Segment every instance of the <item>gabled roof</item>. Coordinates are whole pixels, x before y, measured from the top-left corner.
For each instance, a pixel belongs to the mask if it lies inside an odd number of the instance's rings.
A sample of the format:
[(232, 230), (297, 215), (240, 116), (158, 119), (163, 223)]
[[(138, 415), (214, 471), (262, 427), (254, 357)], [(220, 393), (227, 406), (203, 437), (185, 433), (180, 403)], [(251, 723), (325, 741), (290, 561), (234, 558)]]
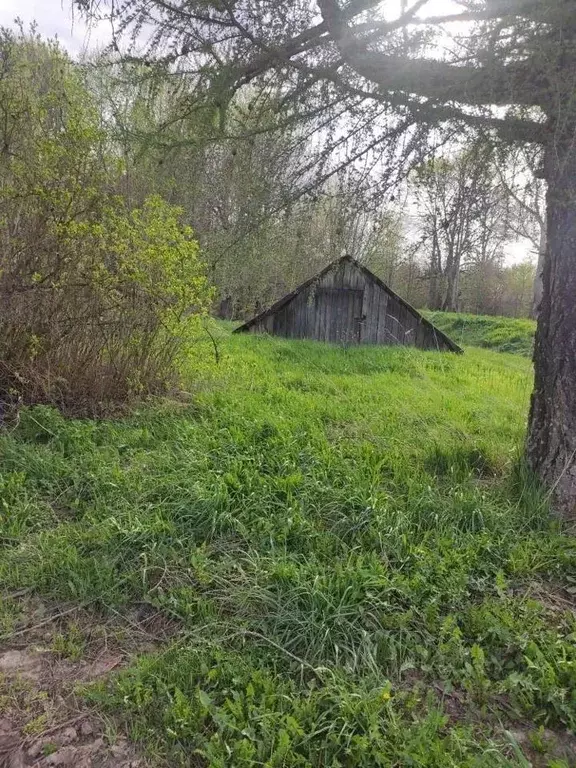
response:
[(311, 278), (307, 280), (266, 309), (233, 331), (235, 333), (246, 332), (254, 325), (277, 312), (290, 302), (304, 290), (342, 263), (350, 263), (360, 270), (371, 280), (403, 306), (418, 317), (423, 324), (431, 329), (438, 337), (442, 339), (451, 350), (461, 354), (463, 350), (442, 331), (435, 326), (417, 310), (391, 289), (378, 277), (367, 268), (349, 255), (345, 255), (330, 264)]

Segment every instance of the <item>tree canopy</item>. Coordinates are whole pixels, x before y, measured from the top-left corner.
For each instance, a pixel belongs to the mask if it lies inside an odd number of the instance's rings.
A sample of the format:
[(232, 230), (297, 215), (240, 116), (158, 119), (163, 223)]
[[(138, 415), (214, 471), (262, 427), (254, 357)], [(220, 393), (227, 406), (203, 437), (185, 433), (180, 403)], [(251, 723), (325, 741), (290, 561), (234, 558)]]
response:
[[(286, 107), (302, 109), (319, 98), (323, 117), (332, 104), (357, 109), (359, 105), (380, 105), (387, 117), (395, 116), (395, 129), (412, 124), (440, 125), (452, 120), (476, 127), (492, 128), (507, 139), (542, 142), (548, 137), (542, 114), (556, 109), (570, 89), (570, 83), (557, 81), (564, 54), (555, 31), (571, 24), (575, 8), (571, 0), (562, 0), (544, 5), (530, 0), (494, 0), (460, 4), (459, 11), (441, 16), (426, 16), (426, 0), (417, 0), (397, 16), (398, 4), (377, 0), (351, 0), (345, 4), (334, 0), (265, 1), (255, 4), (245, 0), (217, 0), (213, 2), (180, 0), (138, 0), (108, 9), (119, 36), (129, 34), (134, 52), (144, 47), (149, 61), (161, 62), (197, 76), (198, 90), (210, 89), (221, 105), (241, 88), (259, 78), (281, 80)], [(106, 13), (106, 3), (81, 0), (78, 5)]]

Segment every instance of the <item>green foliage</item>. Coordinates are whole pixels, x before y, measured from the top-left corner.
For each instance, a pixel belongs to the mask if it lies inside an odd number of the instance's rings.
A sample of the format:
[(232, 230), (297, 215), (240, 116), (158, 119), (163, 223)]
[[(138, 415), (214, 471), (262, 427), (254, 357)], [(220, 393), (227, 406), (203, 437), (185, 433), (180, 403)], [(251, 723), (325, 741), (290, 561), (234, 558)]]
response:
[(482, 347), (504, 352), (508, 352), (531, 357), (533, 347), (536, 324), (533, 320), (491, 316), (437, 312), (426, 312), (426, 316), (439, 328), (446, 333), (459, 344)]
[[(221, 329), (222, 377), (189, 404), (145, 407), (121, 421), (67, 420), (47, 406), (24, 410), (19, 428), (0, 438), (1, 520), (0, 581), (7, 592), (27, 587), (47, 597), (123, 611), (142, 601), (179, 621), (181, 631), (172, 644), (135, 662), (129, 670), (88, 693), (103, 708), (124, 718), (133, 736), (172, 765), (295, 766), (525, 766), (503, 731), (528, 722), (531, 732), (543, 725), (549, 734), (576, 727), (574, 617), (565, 601), (576, 576), (576, 540), (550, 524), (546, 500), (518, 461), (530, 388), (530, 365), (524, 357), (470, 349), (462, 356), (389, 348), (341, 348), (313, 343), (230, 335)], [(73, 630), (55, 641), (60, 653), (77, 654), (81, 646)], [(0, 614), (7, 634), (20, 618), (8, 603)]]
[(71, 624), (65, 633), (60, 633), (55, 635), (52, 640), (52, 650), (56, 653), (68, 658), (74, 661), (78, 661), (82, 656), (84, 651), (84, 639), (80, 628), (75, 624)]
[(91, 411), (108, 401), (120, 401), (131, 395), (163, 390), (175, 381), (177, 364), (190, 356), (190, 343), (212, 299), (192, 231), (180, 223), (182, 211), (151, 195), (138, 207), (130, 206), (116, 190), (124, 184), (123, 165), (111, 146), (81, 72), (54, 43), (47, 43), (34, 36), (0, 30), (0, 105), (4, 116), (0, 122), (0, 221), (3, 231), (0, 283), (0, 400), (49, 401)]
[[(90, 292), (90, 299), (98, 309), (99, 323), (93, 331), (101, 345), (99, 362), (121, 381), (114, 381), (112, 386), (123, 387), (128, 391), (117, 393), (123, 396), (142, 391), (160, 391), (173, 382), (177, 364), (189, 361), (193, 343), (198, 339), (201, 318), (207, 315), (213, 297), (191, 228), (180, 226), (182, 211), (170, 205), (157, 195), (145, 199), (142, 208), (128, 210), (120, 197), (102, 210), (98, 221), (71, 222), (62, 229), (62, 239), (72, 251), (84, 249), (88, 257), (83, 267)], [(67, 294), (70, 286), (64, 285), (61, 289)]]

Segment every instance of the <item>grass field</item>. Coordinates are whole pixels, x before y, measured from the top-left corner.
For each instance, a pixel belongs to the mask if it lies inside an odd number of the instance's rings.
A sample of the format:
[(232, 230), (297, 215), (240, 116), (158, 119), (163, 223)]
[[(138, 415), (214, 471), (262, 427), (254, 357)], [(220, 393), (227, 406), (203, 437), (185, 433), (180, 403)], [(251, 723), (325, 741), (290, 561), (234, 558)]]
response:
[(519, 319), (503, 317), (436, 312), (426, 312), (426, 316), (459, 344), (466, 346), (471, 345), (506, 352), (530, 356), (532, 352), (535, 329), (535, 321), (523, 318)]
[[(569, 733), (576, 727), (576, 542), (550, 522), (546, 501), (519, 462), (531, 384), (530, 363), (522, 356), (469, 348), (463, 356), (387, 348), (343, 349), (307, 342), (224, 336), (219, 374), (187, 404), (165, 403), (147, 407), (120, 421), (71, 421), (44, 407), (25, 411), (15, 432), (0, 437), (0, 578), (5, 596), (28, 588), (49, 603), (88, 606), (108, 622), (143, 605), (176, 621), (172, 641), (84, 693), (98, 710), (117, 719), (155, 762), (172, 766), (295, 766), (558, 767), (575, 765)], [(6, 639), (26, 622), (18, 596), (0, 601), (0, 629)], [(58, 641), (60, 653), (80, 652), (75, 637)]]

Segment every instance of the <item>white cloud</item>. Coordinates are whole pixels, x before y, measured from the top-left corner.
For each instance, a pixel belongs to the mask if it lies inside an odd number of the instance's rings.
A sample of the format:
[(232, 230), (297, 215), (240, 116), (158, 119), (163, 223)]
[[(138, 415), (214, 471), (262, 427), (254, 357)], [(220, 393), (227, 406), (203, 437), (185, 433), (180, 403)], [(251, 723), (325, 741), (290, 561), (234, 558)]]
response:
[(101, 22), (95, 25), (88, 26), (77, 11), (72, 11), (72, 0), (0, 0), (0, 26), (12, 27), (16, 18), (20, 18), (27, 28), (33, 21), (37, 23), (39, 32), (45, 37), (52, 37), (57, 36), (64, 47), (73, 55), (77, 55), (87, 49), (92, 49), (104, 46), (110, 39), (110, 28), (108, 22)]

